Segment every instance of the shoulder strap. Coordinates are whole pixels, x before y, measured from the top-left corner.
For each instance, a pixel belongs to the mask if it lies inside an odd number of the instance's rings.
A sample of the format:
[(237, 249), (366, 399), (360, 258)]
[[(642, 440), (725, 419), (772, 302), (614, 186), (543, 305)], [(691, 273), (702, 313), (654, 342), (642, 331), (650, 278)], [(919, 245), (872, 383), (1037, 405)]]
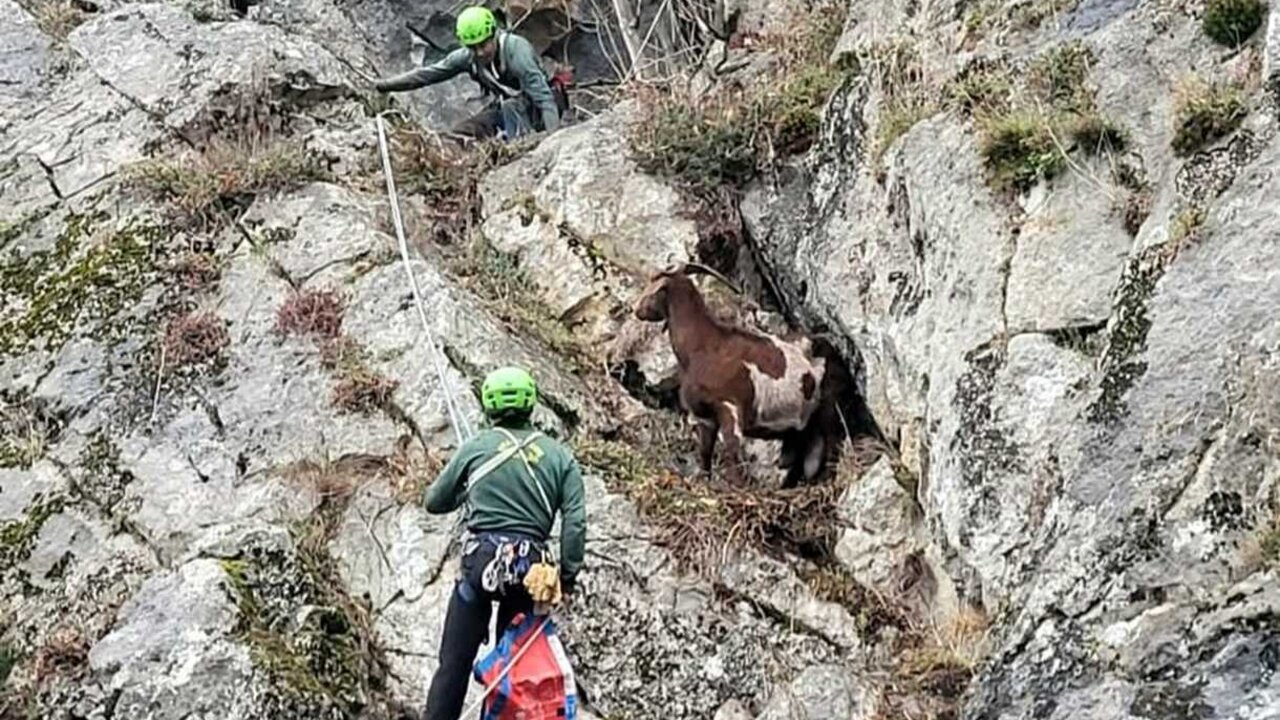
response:
[(544, 435), (539, 431), (534, 431), (522, 441), (517, 440), (511, 432), (504, 428), (494, 428), (510, 442), (511, 446), (501, 451), (477, 468), (475, 472), (470, 474), (470, 484), (472, 488), (491, 473), (510, 459), (514, 455), (518, 457), (524, 465), (529, 476), (530, 481), (538, 492), (541, 500), (550, 517), (554, 518), (554, 512), (542, 486), (522, 451)]

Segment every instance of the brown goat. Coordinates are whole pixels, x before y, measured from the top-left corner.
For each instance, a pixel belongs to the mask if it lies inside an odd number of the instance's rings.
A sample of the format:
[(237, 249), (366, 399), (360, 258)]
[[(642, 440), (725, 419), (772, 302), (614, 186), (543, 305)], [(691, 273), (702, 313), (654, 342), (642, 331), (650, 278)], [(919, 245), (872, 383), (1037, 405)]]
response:
[(712, 274), (733, 288), (733, 284), (710, 268), (692, 263), (672, 266), (651, 276), (649, 284), (635, 303), (634, 312), (640, 320), (666, 323), (679, 367), (679, 401), (698, 423), (701, 469), (710, 475), (718, 436), (722, 437), (726, 454), (725, 473), (730, 482), (741, 484), (743, 477), (739, 461), (743, 437), (783, 440), (779, 466), (788, 468), (784, 487), (794, 486), (801, 478), (810, 479), (820, 470), (825, 434), (814, 430), (815, 412), (821, 404), (820, 389), (826, 369), (826, 359), (813, 356), (808, 339), (790, 343), (771, 335), (728, 325), (713, 317), (689, 274)]

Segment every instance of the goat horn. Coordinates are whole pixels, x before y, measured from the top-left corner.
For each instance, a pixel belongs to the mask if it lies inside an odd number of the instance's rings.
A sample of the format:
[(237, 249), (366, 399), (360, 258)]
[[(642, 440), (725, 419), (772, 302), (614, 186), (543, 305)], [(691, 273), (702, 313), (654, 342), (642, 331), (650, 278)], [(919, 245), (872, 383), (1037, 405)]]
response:
[(731, 289), (734, 293), (739, 295), (743, 294), (743, 290), (736, 284), (719, 272), (705, 265), (698, 263), (687, 263), (684, 270), (689, 274), (704, 274), (709, 275), (719, 280)]

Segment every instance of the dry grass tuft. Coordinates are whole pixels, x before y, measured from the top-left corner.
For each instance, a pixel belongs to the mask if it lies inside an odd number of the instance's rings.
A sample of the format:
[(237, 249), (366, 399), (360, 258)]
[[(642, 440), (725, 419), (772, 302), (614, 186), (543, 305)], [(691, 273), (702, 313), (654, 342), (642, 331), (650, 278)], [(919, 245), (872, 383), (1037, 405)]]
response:
[(344, 300), (338, 291), (330, 289), (322, 290), (306, 289), (292, 293), (277, 311), (276, 330), (285, 335), (309, 335), (330, 339), (340, 336), (344, 309)]
[(223, 360), (230, 340), (225, 321), (212, 312), (200, 312), (196, 311), (172, 319), (167, 326), (164, 339), (164, 356), (166, 365), (180, 368), (208, 364), (217, 364)]
[(827, 483), (790, 489), (733, 487), (717, 479), (680, 477), (676, 459), (697, 457), (693, 431), (656, 412), (626, 427), (622, 439), (579, 438), (573, 447), (580, 463), (599, 472), (613, 490), (631, 497), (641, 515), (655, 528), (655, 540), (667, 547), (685, 567), (714, 575), (714, 570), (726, 555), (747, 547), (776, 552), (800, 550), (821, 555), (834, 546), (838, 500), (849, 483), (854, 482), (874, 461), (874, 446), (864, 443), (854, 452), (846, 452), (833, 479)]
[(1233, 83), (1208, 83), (1198, 76), (1192, 75), (1183, 80), (1175, 89), (1175, 132), (1172, 144), (1175, 153), (1182, 156), (1190, 155), (1208, 145), (1232, 133), (1242, 122), (1248, 110), (1241, 86)]
[(76, 676), (88, 669), (89, 642), (78, 629), (64, 627), (56, 630), (51, 634), (47, 642), (36, 652), (33, 662), (35, 685), (39, 687), (46, 685), (52, 678), (60, 676)]
[(234, 211), (246, 208), (258, 194), (292, 187), (308, 180), (324, 178), (324, 174), (314, 158), (297, 142), (279, 140), (259, 148), (252, 144), (215, 138), (201, 150), (187, 152), (177, 156), (143, 162), (128, 169), (125, 179), (170, 206), (176, 222), (195, 225), (215, 226), (224, 222)]
[(213, 290), (220, 277), (220, 269), (217, 261), (212, 254), (202, 252), (185, 252), (177, 257), (167, 268), (170, 275), (182, 290), (193, 293)]
[(368, 415), (379, 410), (385, 410), (391, 406), (391, 399), (399, 383), (362, 365), (344, 371), (338, 380), (332, 392), (332, 403), (343, 411)]
[(41, 31), (57, 39), (65, 40), (69, 34), (87, 20), (89, 15), (76, 0), (27, 0), (18, 4), (27, 6), (28, 11), (32, 13)]
[[(408, 195), (416, 195), (422, 198), (427, 222), (426, 237), (434, 244), (448, 246), (461, 244), (472, 236), (472, 230), (479, 225), (480, 200), (478, 183), (490, 170), (515, 158), (530, 146), (528, 140), (505, 143), (497, 141), (481, 141), (464, 149), (435, 135), (406, 124), (396, 124), (391, 127), (388, 138), (398, 192)], [(381, 190), (384, 181), (380, 164), (373, 172), (376, 178), (368, 181)]]
[(872, 156), (877, 162), (894, 142), (919, 122), (937, 113), (941, 108), (939, 89), (929, 82), (921, 59), (914, 45), (904, 40), (897, 39), (881, 43), (865, 51), (859, 58), (859, 65), (880, 93), (881, 103), (877, 119), (875, 140), (872, 149)]
[(744, 86), (725, 85), (707, 95), (695, 98), (663, 88), (640, 86), (634, 92), (644, 114), (632, 129), (631, 148), (637, 161), (645, 170), (674, 180), (683, 189), (700, 195), (726, 185), (740, 188), (784, 157), (804, 152), (816, 138), (824, 102), (844, 77), (844, 72), (827, 61), (843, 26), (844, 6), (817, 6), (797, 22), (798, 32), (761, 38), (760, 45), (773, 51), (774, 63), (765, 75)]
[(172, 223), (206, 229), (215, 228), (231, 222), (235, 214), (247, 208), (257, 195), (291, 188), (306, 182), (329, 177), (321, 155), (309, 151), (300, 140), (289, 135), (293, 114), (284, 96), (288, 93), (268, 83), (256, 82), (226, 90), (210, 100), (200, 120), (184, 131), (197, 147), (134, 164), (123, 171), (124, 182), (168, 206)]

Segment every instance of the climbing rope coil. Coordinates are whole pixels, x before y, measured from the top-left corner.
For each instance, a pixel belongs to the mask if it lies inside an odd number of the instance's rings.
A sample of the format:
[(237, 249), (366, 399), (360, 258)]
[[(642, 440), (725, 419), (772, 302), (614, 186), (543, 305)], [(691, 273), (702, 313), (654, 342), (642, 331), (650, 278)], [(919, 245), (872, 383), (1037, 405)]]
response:
[[(446, 371), (447, 361), (433, 334), (417, 280), (412, 267), (390, 159), (384, 115), (395, 110), (388, 110), (375, 116), (379, 147), (393, 224), (395, 230), (402, 262), (409, 281), (418, 315), (431, 356), (447, 415), (459, 446), (473, 437), (474, 432), (467, 418), (462, 412)], [(498, 686), (552, 620), (551, 610), (560, 605), (563, 599), (558, 570), (554, 564), (536, 563), (526, 573), (523, 583), (535, 603), (535, 614), (544, 616), (534, 631), (498, 676), (486, 686), (480, 696), (460, 717), (472, 717), (484, 701)]]

